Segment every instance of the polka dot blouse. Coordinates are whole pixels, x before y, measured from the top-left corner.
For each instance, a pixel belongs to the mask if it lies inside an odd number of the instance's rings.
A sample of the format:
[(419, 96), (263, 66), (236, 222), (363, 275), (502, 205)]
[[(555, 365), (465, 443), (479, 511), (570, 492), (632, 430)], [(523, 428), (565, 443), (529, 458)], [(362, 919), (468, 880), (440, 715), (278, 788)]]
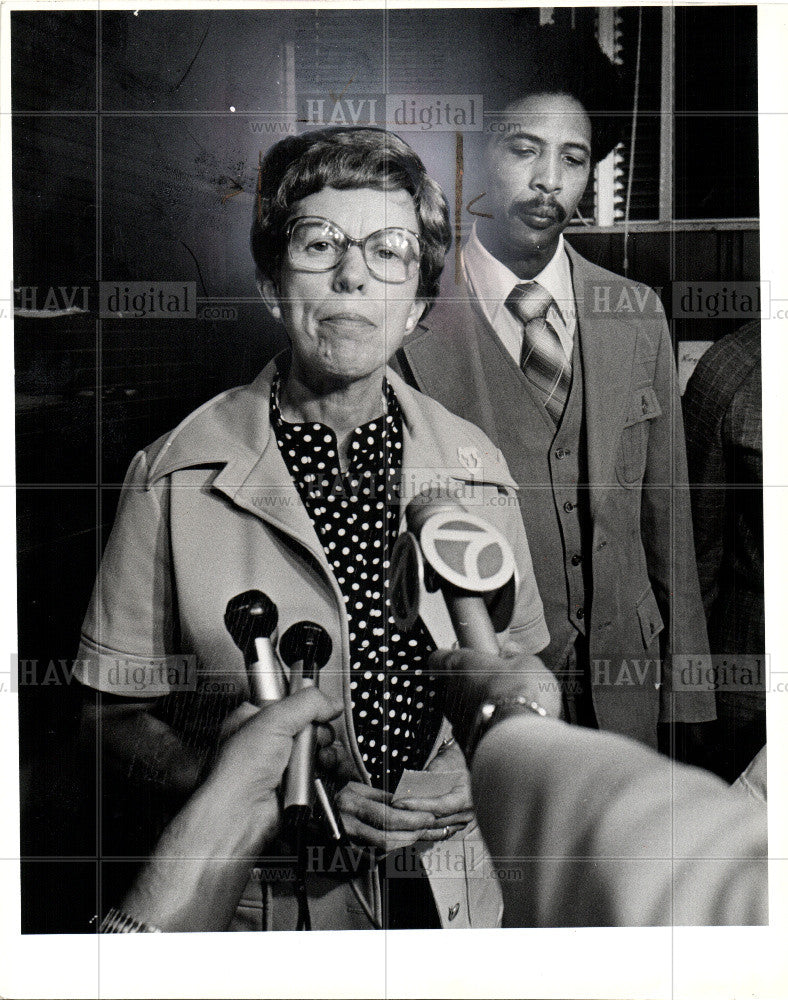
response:
[(431, 678), (426, 672), (426, 660), (435, 645), (420, 619), (408, 634), (402, 634), (395, 624), (390, 608), (389, 585), (390, 554), (399, 531), (399, 503), (386, 501), (389, 484), (396, 482), (402, 461), (402, 416), (394, 390), (385, 382), (386, 414), (355, 429), (350, 440), (350, 463), (347, 473), (341, 473), (337, 439), (332, 429), (319, 423), (290, 423), (283, 419), (278, 403), (280, 380), (278, 374), (272, 387), (270, 407), (272, 426), (282, 455), (312, 521), (345, 600), (350, 640), (352, 713), (360, 754), (375, 786), (394, 791), (404, 769), (422, 769), (440, 728), (441, 716)]

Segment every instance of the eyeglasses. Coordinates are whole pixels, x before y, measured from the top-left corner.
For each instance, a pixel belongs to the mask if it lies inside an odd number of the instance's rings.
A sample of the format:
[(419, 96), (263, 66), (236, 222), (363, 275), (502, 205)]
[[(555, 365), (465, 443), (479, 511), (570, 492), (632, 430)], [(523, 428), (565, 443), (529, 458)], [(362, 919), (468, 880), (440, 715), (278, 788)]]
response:
[(323, 217), (297, 217), (288, 223), (285, 230), (288, 247), (288, 258), (294, 269), (310, 272), (327, 272), (338, 266), (344, 258), (350, 246), (358, 246), (361, 250), (366, 266), (376, 279), (389, 283), (402, 283), (418, 274), (421, 256), (420, 240), (411, 230), (395, 227), (378, 230), (359, 240), (351, 238), (337, 225)]

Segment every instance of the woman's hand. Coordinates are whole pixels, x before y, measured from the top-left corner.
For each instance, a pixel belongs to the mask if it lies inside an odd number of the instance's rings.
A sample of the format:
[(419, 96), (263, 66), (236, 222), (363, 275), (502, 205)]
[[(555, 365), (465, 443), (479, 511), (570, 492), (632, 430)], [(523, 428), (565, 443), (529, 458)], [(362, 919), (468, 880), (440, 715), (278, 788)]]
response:
[(336, 801), (348, 833), (354, 840), (376, 848), (386, 853), (409, 846), (419, 841), (439, 842), (464, 828), (473, 818), (469, 776), (462, 753), (456, 744), (452, 744), (439, 753), (427, 769), (431, 773), (441, 772), (457, 774), (457, 782), (443, 795), (428, 798), (403, 800), (392, 806), (392, 794), (352, 780), (339, 792)]
[(436, 819), (434, 814), (426, 811), (409, 809), (391, 805), (392, 794), (357, 781), (350, 781), (341, 789), (336, 798), (336, 804), (340, 811), (348, 835), (355, 841), (387, 853), (406, 847), (422, 839), (441, 839), (433, 836)]
[(456, 742), (452, 742), (441, 750), (426, 769), (429, 773), (456, 773), (456, 783), (443, 795), (430, 798), (408, 798), (397, 803), (399, 807), (432, 814), (436, 818), (429, 836), (423, 839), (437, 840), (444, 839), (461, 830), (474, 818), (473, 810), (470, 777), (462, 751)]

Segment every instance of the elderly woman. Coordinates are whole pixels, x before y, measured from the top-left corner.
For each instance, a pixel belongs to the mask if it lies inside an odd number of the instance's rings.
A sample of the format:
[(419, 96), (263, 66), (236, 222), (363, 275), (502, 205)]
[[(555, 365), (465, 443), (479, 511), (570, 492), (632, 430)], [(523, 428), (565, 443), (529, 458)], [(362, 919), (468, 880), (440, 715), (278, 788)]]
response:
[[(377, 920), (390, 927), (495, 926), (501, 913), (496, 882), (483, 878), (483, 846), (472, 818), (467, 769), (439, 707), (426, 664), (437, 638), (445, 642), (447, 614), (440, 598), (430, 603), (407, 635), (394, 624), (389, 601), (390, 556), (409, 497), (407, 484), (472, 483), (479, 511), (508, 536), (516, 556), (519, 585), (509, 638), (527, 653), (543, 649), (548, 637), (510, 473), (485, 434), (410, 388), (385, 365), (435, 299), (450, 233), (446, 201), (414, 152), (396, 136), (374, 129), (337, 129), (311, 133), (276, 144), (261, 165), (252, 229), (252, 247), (262, 299), (287, 331), (291, 349), (271, 363), (251, 385), (231, 390), (202, 406), (169, 435), (137, 454), (130, 469), (87, 619), (76, 674), (83, 683), (117, 696), (118, 663), (147, 670), (131, 704), (118, 696), (100, 710), (106, 750), (126, 768), (156, 772), (159, 781), (189, 791), (200, 775), (199, 744), (211, 718), (217, 722), (221, 678), (244, 676), (242, 657), (222, 623), (227, 602), (242, 591), (260, 588), (278, 605), (280, 631), (304, 618), (323, 624), (333, 639), (333, 655), (320, 674), (320, 689), (345, 703), (336, 731), (335, 799), (350, 837), (372, 848), (379, 865), (358, 879)], [(308, 883), (313, 927), (324, 928), (369, 927), (348, 882), (355, 872), (311, 871)], [(294, 928), (297, 917), (290, 885), (256, 881), (242, 899), (230, 929)], [(197, 662), (196, 693), (177, 695), (179, 655)], [(429, 771), (420, 792), (405, 772)], [(402, 777), (410, 791), (393, 798)], [(395, 501), (392, 483), (406, 484)]]

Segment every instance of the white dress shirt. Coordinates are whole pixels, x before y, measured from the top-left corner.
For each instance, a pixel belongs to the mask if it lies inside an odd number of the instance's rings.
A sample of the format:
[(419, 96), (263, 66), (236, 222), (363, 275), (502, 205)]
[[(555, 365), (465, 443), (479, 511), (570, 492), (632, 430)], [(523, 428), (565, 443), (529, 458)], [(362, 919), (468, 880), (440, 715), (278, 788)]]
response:
[[(523, 325), (509, 310), (504, 303), (515, 286), (523, 283), (515, 274), (487, 251), (478, 238), (475, 223), (470, 237), (463, 250), (462, 259), (465, 278), (478, 301), (481, 311), (519, 367), (524, 333)], [(576, 328), (576, 308), (569, 261), (561, 234), (554, 256), (546, 266), (534, 279), (552, 295), (554, 303), (549, 309), (546, 317), (556, 331), (567, 358), (571, 359)]]

